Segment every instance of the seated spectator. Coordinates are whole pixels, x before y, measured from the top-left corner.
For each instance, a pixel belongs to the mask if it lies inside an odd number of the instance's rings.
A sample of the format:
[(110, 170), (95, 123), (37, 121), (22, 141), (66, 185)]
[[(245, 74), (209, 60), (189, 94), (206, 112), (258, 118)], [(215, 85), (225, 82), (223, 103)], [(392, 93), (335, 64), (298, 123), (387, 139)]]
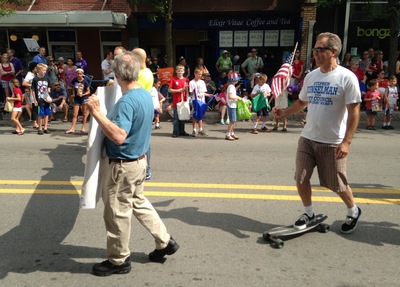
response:
[(56, 120), (55, 115), (58, 110), (62, 110), (64, 113), (63, 123), (68, 121), (68, 105), (66, 99), (67, 101), (67, 93), (65, 89), (61, 87), (60, 82), (56, 81), (53, 85), (50, 95), (53, 101), (52, 104), (52, 111), (51, 120)]

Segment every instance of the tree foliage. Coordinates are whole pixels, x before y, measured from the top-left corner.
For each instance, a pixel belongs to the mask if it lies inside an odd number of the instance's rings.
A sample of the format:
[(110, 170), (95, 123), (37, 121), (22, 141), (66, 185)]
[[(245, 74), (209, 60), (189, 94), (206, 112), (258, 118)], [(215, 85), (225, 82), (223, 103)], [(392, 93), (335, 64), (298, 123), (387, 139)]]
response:
[(7, 16), (15, 12), (16, 11), (12, 8), (14, 7), (19, 6), (24, 6), (28, 5), (28, 4), (27, 0), (0, 0), (0, 17), (5, 16)]

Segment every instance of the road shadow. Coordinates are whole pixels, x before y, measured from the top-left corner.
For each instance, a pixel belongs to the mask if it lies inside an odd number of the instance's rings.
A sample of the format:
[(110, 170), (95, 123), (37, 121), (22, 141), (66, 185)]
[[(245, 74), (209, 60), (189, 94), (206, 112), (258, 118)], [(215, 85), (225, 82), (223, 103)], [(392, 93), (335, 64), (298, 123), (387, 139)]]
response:
[[(25, 274), (37, 271), (54, 272), (89, 273), (93, 264), (78, 263), (74, 258), (98, 258), (104, 256), (104, 249), (94, 248), (86, 246), (76, 246), (64, 244), (64, 241), (72, 230), (79, 212), (79, 196), (74, 184), (51, 186), (43, 184), (47, 181), (60, 180), (69, 182), (73, 176), (83, 176), (84, 168), (82, 158), (86, 152), (86, 144), (67, 144), (59, 144), (55, 149), (43, 149), (38, 152), (51, 160), (52, 166), (42, 178), (32, 195), (24, 211), (19, 225), (0, 236), (1, 255), (0, 266), (0, 279), (5, 277), (11, 272)], [(74, 194), (43, 194), (43, 189), (66, 189)], [(60, 169), (63, 173), (60, 179)], [(35, 167), (33, 165), (32, 173)]]
[[(400, 239), (400, 232), (399, 225), (394, 223), (382, 221), (383, 222), (375, 222), (359, 221), (357, 225), (357, 229), (353, 233), (349, 234), (340, 234), (343, 238), (349, 240), (361, 243), (364, 243), (375, 246), (383, 246), (386, 244), (396, 245), (399, 246), (400, 244), (399, 237)], [(342, 225), (343, 221), (334, 221), (331, 226), (331, 230), (340, 230), (340, 226)]]
[(165, 207), (174, 201), (173, 200), (169, 200), (152, 204), (156, 207), (161, 218), (169, 218), (176, 219), (193, 226), (200, 226), (218, 229), (228, 233), (238, 238), (242, 239), (250, 237), (243, 232), (252, 232), (261, 234), (265, 231), (278, 226), (255, 220), (235, 214), (214, 212), (205, 212), (201, 211), (196, 207), (186, 207), (173, 209), (166, 211), (160, 210), (159, 207)]

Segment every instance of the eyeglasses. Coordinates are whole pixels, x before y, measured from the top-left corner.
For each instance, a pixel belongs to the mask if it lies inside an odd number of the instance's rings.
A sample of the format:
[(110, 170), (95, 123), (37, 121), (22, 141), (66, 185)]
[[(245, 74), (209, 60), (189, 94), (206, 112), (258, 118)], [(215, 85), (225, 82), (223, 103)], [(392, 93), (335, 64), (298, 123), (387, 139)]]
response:
[(312, 51), (316, 53), (319, 53), (326, 50), (333, 50), (329, 47), (316, 47), (318, 48), (313, 48)]
[(250, 51), (253, 53), (257, 53), (257, 51), (253, 50), (254, 51)]
[(60, 86), (60, 84), (54, 84), (54, 86)]

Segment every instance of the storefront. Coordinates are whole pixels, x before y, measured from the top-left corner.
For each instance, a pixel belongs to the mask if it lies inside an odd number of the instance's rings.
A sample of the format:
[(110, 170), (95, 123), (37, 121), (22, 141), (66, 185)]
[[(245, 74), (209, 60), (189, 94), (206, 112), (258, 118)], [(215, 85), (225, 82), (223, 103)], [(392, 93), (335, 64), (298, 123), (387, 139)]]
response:
[[(238, 55), (243, 62), (252, 48), (258, 48), (260, 58), (265, 57), (268, 74), (273, 73), (281, 64), (282, 57), (293, 51), (296, 42), (301, 42), (301, 26), (299, 14), (287, 14), (283, 15), (267, 13), (247, 15), (238, 14), (210, 14), (206, 15), (192, 14), (178, 14), (174, 16), (173, 29), (173, 37), (175, 44), (175, 59), (185, 56), (189, 65), (194, 68), (196, 59), (200, 56), (204, 58), (206, 66), (215, 74), (214, 66), (222, 50), (229, 50), (231, 57)], [(140, 43), (145, 43), (145, 49), (151, 52), (152, 57), (159, 57), (165, 51), (162, 42), (163, 23), (152, 23), (144, 16), (139, 18), (139, 35)]]
[(105, 54), (105, 50), (113, 50), (115, 46), (128, 44), (128, 37), (126, 27), (126, 22), (127, 16), (123, 13), (115, 13), (111, 11), (44, 11), (40, 12), (36, 11), (19, 11), (8, 17), (4, 17), (0, 18), (0, 51), (5, 52), (7, 48), (13, 48), (16, 52), (15, 56), (22, 60), (25, 68), (37, 52), (27, 48), (26, 39), (35, 39), (39, 46), (44, 46), (47, 51), (47, 55), (51, 55), (57, 59), (59, 57), (75, 59), (76, 51), (80, 50), (83, 54), (84, 59), (88, 61), (88, 73), (92, 75), (96, 78), (102, 78), (100, 64)]

